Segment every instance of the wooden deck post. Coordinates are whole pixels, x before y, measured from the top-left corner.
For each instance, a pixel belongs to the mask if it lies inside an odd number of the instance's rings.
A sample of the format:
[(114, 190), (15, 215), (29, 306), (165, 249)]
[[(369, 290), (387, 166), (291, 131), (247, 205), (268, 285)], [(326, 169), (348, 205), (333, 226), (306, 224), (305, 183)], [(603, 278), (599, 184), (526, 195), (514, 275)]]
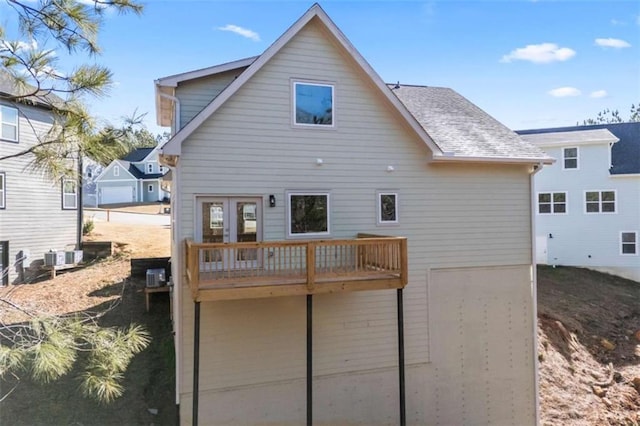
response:
[(316, 268), (315, 269), (316, 262), (315, 258), (316, 252), (316, 246), (313, 242), (307, 243), (307, 266), (306, 264), (307, 270), (307, 287), (309, 292), (312, 293), (314, 289)]

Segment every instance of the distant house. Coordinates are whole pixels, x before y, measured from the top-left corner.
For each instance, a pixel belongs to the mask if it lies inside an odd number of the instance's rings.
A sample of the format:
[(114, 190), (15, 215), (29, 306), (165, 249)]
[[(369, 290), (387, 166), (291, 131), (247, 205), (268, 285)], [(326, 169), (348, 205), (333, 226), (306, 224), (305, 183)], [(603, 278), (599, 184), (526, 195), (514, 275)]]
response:
[(177, 396), (181, 424), (200, 424), (345, 425), (461, 425), (465, 424), (536, 425), (535, 271), (532, 267), (532, 204), (533, 172), (553, 160), (451, 89), (400, 84), (386, 85), (317, 3), (259, 56), (156, 79), (156, 112), (159, 126), (171, 126), (173, 137), (161, 147), (161, 160), (172, 168), (172, 267)]
[[(63, 250), (67, 248), (73, 248), (77, 240), (77, 187), (75, 179), (54, 180), (28, 166), (34, 157), (27, 155), (20, 156), (0, 161), (0, 273), (0, 285), (27, 281), (39, 273), (39, 268), (43, 263), (44, 253), (50, 250)], [(20, 94), (9, 76), (0, 71), (0, 157), (19, 153), (38, 143), (38, 138), (44, 137), (54, 121), (53, 113), (47, 103), (36, 97), (28, 97), (22, 102), (14, 102), (8, 97)], [(60, 99), (51, 95), (45, 95), (51, 100), (55, 101)]]
[(527, 130), (519, 131), (523, 139), (539, 147), (558, 160), (553, 166), (544, 168), (536, 177), (536, 227), (537, 261), (542, 264), (580, 266), (611, 273), (635, 280), (640, 282), (640, 122)]
[(169, 198), (169, 193), (163, 189), (162, 180), (169, 169), (158, 163), (158, 152), (157, 148), (137, 148), (121, 159), (115, 160), (105, 167), (95, 180), (95, 188), (98, 205), (106, 204), (123, 203), (157, 202)]
[(83, 192), (82, 197), (83, 205), (89, 207), (95, 207), (98, 205), (96, 180), (101, 173), (104, 167), (88, 158), (84, 158), (83, 161), (83, 182), (82, 180)]

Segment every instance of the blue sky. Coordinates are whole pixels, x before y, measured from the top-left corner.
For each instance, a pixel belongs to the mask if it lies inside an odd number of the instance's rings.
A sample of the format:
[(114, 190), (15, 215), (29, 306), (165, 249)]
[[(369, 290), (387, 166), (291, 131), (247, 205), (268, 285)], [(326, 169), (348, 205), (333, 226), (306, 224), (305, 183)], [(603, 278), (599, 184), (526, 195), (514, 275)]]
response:
[[(333, 1), (319, 3), (385, 81), (453, 88), (512, 129), (520, 129), (574, 125), (606, 108), (618, 109), (625, 118), (632, 103), (640, 103), (640, 1), (456, 1)], [(112, 122), (135, 111), (148, 112), (146, 124), (154, 133), (163, 130), (155, 125), (153, 80), (157, 78), (260, 54), (314, 3), (307, 1), (233, 1), (149, 0), (141, 17), (109, 14), (99, 40), (105, 52), (96, 61), (111, 68), (116, 82), (110, 97), (92, 102), (93, 112)]]

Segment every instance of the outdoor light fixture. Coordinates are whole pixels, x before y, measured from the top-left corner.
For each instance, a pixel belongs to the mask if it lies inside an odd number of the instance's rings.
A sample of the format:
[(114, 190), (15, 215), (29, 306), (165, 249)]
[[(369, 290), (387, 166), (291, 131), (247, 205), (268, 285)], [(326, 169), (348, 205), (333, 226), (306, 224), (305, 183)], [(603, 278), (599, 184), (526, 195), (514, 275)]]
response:
[(276, 200), (275, 195), (271, 194), (270, 196), (269, 194), (269, 206), (271, 207), (275, 207), (276, 205)]
[(319, 166), (321, 166), (323, 163), (323, 159), (319, 158), (316, 160), (316, 164)]
[(395, 170), (393, 166), (389, 165), (386, 170), (388, 172), (393, 172)]

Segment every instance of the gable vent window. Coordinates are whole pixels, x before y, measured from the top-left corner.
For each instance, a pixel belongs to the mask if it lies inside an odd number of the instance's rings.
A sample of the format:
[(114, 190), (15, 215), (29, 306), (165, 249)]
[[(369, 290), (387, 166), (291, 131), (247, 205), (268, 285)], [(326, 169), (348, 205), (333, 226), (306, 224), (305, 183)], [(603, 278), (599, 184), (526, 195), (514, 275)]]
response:
[(148, 191), (149, 193), (153, 192), (154, 186), (151, 184), (149, 184), (148, 187)]
[(113, 174), (115, 177), (119, 176), (120, 169), (119, 166), (114, 166), (113, 170)]
[(147, 173), (151, 174), (152, 172), (153, 174), (153, 164), (149, 163), (148, 165), (147, 163)]
[(16, 108), (4, 106), (0, 106), (0, 139), (14, 142), (18, 142), (18, 111)]
[(301, 126), (326, 127), (334, 127), (334, 86), (329, 84), (293, 82), (293, 106), (294, 124)]
[(573, 147), (571, 148), (563, 148), (563, 168), (566, 170), (574, 169), (578, 169), (578, 147)]

